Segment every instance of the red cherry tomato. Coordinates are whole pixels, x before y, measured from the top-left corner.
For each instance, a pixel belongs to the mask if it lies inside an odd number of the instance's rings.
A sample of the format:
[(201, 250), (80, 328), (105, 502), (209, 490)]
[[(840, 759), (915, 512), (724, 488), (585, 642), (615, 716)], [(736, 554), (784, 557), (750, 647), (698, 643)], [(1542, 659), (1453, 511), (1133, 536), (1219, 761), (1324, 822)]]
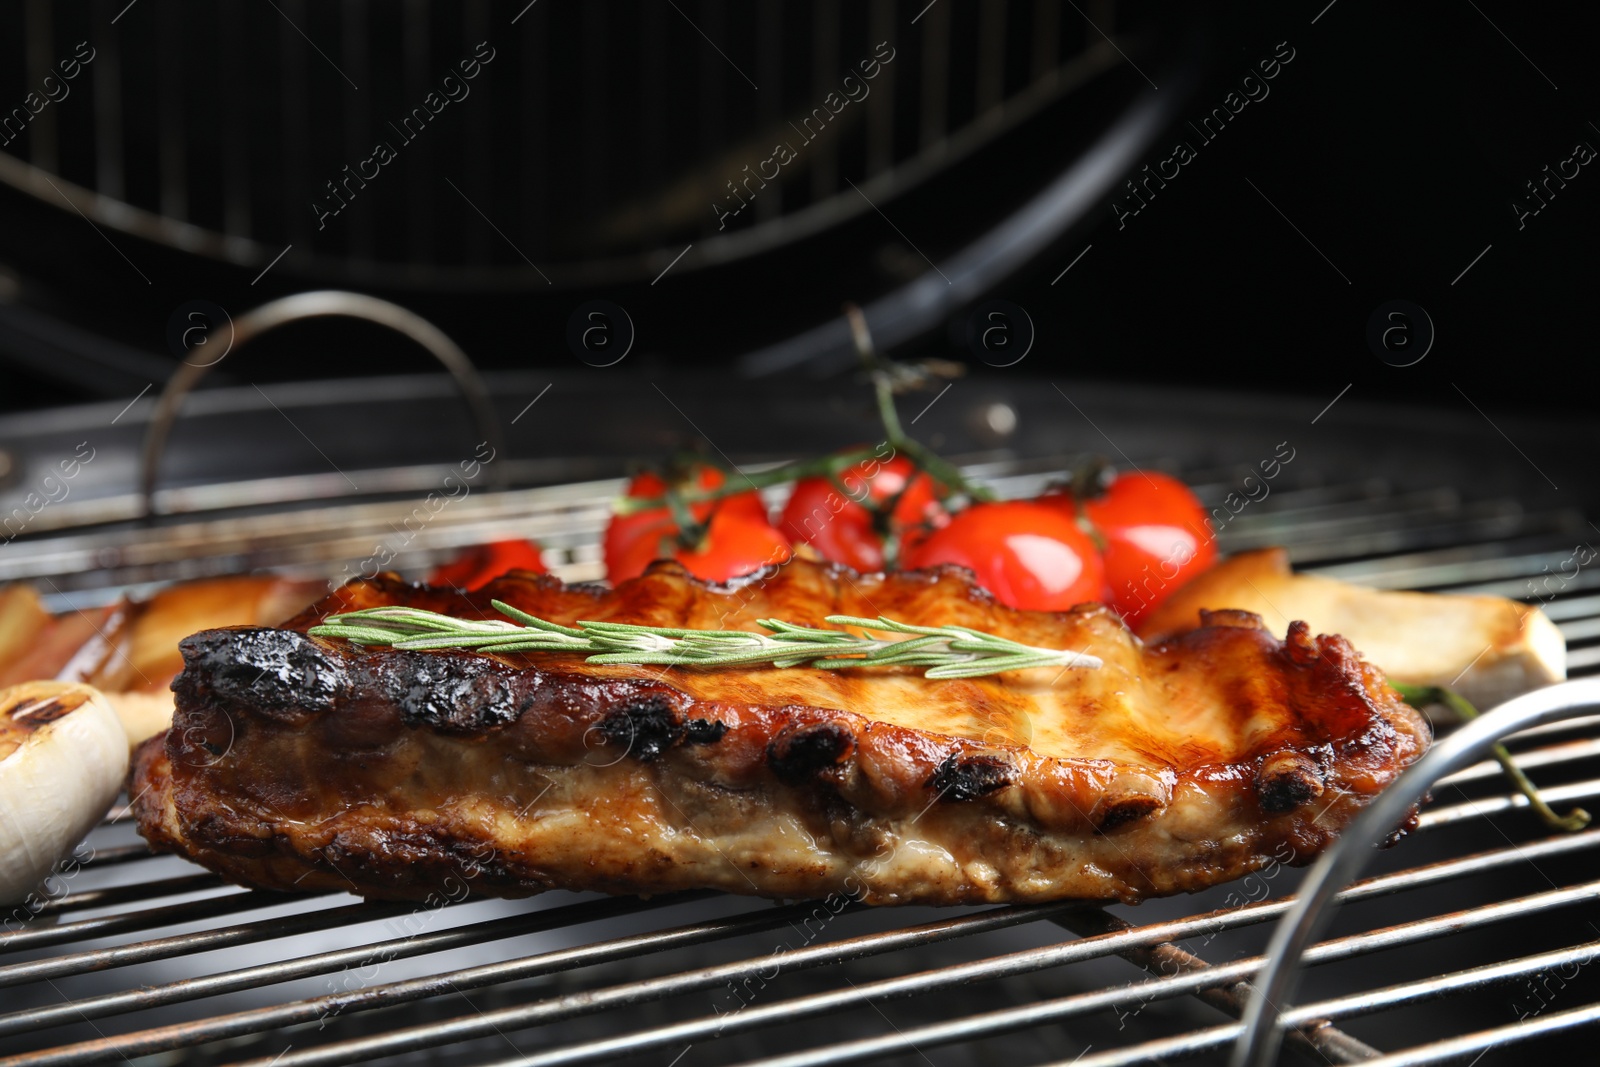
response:
[[(642, 573), (649, 563), (658, 558), (677, 558), (697, 576), (708, 580), (723, 581), (790, 558), (789, 544), (771, 525), (759, 493), (751, 491), (693, 504), (689, 510), (698, 522), (708, 523), (707, 536), (697, 551), (678, 544), (679, 529), (666, 507), (612, 517), (602, 541), (608, 577), (614, 584)], [(645, 472), (632, 480), (625, 495), (635, 498), (654, 498), (665, 494), (667, 485), (659, 475)], [(694, 484), (705, 491), (720, 488), (726, 480), (721, 470), (702, 466), (694, 475)]]
[[(657, 508), (625, 515), (613, 515), (603, 537), (603, 557), (613, 582), (639, 574), (652, 559), (671, 555), (670, 542), (679, 531), (667, 508)], [(652, 471), (634, 476), (624, 494), (631, 498), (656, 498), (666, 494), (667, 482)], [(693, 487), (704, 490), (721, 488), (726, 478), (717, 468), (702, 466), (693, 473)], [(765, 515), (758, 494), (752, 502), (744, 493), (724, 500), (720, 504), (747, 510), (753, 502), (755, 514), (764, 519)], [(700, 522), (708, 518), (716, 502), (702, 502), (691, 507), (691, 512)]]
[(1029, 501), (976, 504), (957, 514), (948, 525), (932, 534), (908, 554), (907, 565), (918, 569), (951, 562), (971, 569), (980, 583), (1004, 603), (1020, 609), (1056, 611), (1099, 598), (1103, 583), (1103, 565), (1091, 539), (1071, 518), (1052, 506)]
[(898, 497), (890, 517), (891, 528), (901, 539), (902, 548), (950, 520), (938, 499), (934, 481), (904, 457), (896, 456), (886, 461), (868, 459), (847, 469), (838, 479), (849, 493), (842, 493), (826, 476), (799, 479), (780, 517), (779, 528), (793, 543), (808, 542), (825, 558), (864, 573), (883, 570), (885, 563), (884, 541), (874, 528), (873, 513), (862, 503), (868, 500), (881, 506)]
[(515, 539), (497, 541), (469, 547), (451, 562), (439, 566), (429, 575), (428, 585), (447, 585), (469, 591), (478, 589), (489, 581), (512, 570), (519, 570), (539, 574), (549, 573), (543, 562), (540, 547), (532, 541)]
[[(1082, 514), (1103, 541), (1108, 602), (1132, 627), (1188, 579), (1213, 564), (1217, 553), (1201, 503), (1182, 481), (1158, 472), (1117, 475), (1103, 495), (1083, 501)], [(1048, 498), (1060, 506), (1071, 507), (1071, 497), (1064, 494)]]
[(698, 577), (711, 581), (726, 581), (770, 565), (785, 562), (793, 555), (787, 539), (763, 517), (754, 519), (736, 509), (722, 508), (710, 520), (706, 537), (698, 550), (678, 550), (674, 556)]

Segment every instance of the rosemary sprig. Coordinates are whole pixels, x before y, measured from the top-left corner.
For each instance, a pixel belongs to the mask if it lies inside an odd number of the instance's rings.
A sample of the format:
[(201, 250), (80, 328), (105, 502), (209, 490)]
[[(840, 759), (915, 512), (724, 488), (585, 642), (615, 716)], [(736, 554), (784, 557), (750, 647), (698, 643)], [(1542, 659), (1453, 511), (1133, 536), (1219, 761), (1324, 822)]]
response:
[[(1493, 752), (1504, 773), (1547, 826), (1567, 832), (1576, 832), (1587, 826), (1591, 820), (1590, 814), (1582, 807), (1575, 807), (1564, 816), (1559, 815), (1546, 803), (1536, 787), (1517, 763), (1507, 747), (1502, 744), (1495, 744)], [(1480, 713), (1471, 703), (1452, 690), (1444, 687), (1408, 685), (1390, 680), (1389, 684), (1407, 703), (1420, 710), (1431, 704), (1440, 704), (1452, 710), (1464, 720), (1475, 719)]]
[(874, 632), (910, 635), (903, 639), (877, 639), (841, 629), (819, 629), (775, 619), (757, 620), (767, 634), (744, 631), (680, 629), (600, 621), (583, 621), (563, 627), (494, 599), (493, 606), (510, 620), (469, 620), (413, 608), (377, 607), (335, 615), (308, 631), (312, 636), (345, 639), (361, 645), (387, 645), (400, 650), (473, 649), (484, 652), (560, 652), (585, 655), (588, 662), (600, 664), (656, 664), (709, 669), (767, 664), (782, 668), (808, 664), (821, 670), (906, 666), (922, 668), (931, 679), (962, 679), (1036, 667), (1099, 668), (1102, 660), (1083, 653), (1030, 646), (971, 628), (952, 625), (937, 627), (914, 626), (884, 617), (872, 619), (841, 615), (827, 616), (828, 624)]

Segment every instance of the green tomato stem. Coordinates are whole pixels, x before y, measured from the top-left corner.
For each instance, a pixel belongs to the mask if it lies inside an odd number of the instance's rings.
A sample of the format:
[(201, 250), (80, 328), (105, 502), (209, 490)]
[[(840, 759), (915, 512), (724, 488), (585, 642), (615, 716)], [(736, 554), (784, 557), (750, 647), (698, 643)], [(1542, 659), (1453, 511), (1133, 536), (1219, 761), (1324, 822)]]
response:
[[(664, 507), (674, 507), (674, 520), (682, 525), (684, 518), (680, 512), (697, 503), (721, 499), (744, 492), (792, 482), (804, 477), (821, 476), (835, 478), (854, 464), (881, 457), (880, 447), (868, 446), (821, 457), (789, 463), (760, 472), (738, 472), (738, 479), (730, 478), (715, 490), (687, 489), (672, 491), (659, 498), (621, 498), (613, 502), (614, 514), (626, 515)], [(884, 429), (885, 442), (940, 484), (975, 501), (990, 501), (997, 499), (991, 490), (969, 479), (956, 467), (908, 434), (901, 423), (895, 403), (892, 372), (874, 358), (871, 364), (871, 374), (879, 417)]]
[(992, 491), (967, 479), (958, 469), (905, 432), (900, 422), (894, 398), (891, 376), (888, 371), (875, 366), (872, 375), (879, 413), (889, 443), (902, 452), (917, 466), (948, 488), (964, 494), (975, 501), (993, 501), (995, 497)]
[[(742, 493), (787, 483), (806, 477), (834, 475), (852, 465), (877, 457), (880, 453), (874, 448), (866, 446), (832, 455), (784, 464), (764, 471), (744, 473), (740, 472), (726, 480), (723, 485), (714, 489), (683, 490), (676, 494), (681, 504), (688, 505), (722, 499)], [(636, 498), (623, 497), (613, 503), (613, 511), (619, 515), (628, 515), (669, 506), (669, 497)]]
[[(1558, 815), (1544, 800), (1536, 787), (1517, 763), (1508, 748), (1502, 744), (1495, 744), (1493, 753), (1503, 772), (1530, 804), (1546, 825), (1567, 832), (1576, 832), (1587, 826), (1591, 820), (1590, 814), (1582, 807), (1575, 807), (1565, 816)], [(1466, 720), (1476, 719), (1480, 713), (1472, 704), (1451, 689), (1437, 686), (1415, 686), (1390, 680), (1389, 684), (1407, 703), (1420, 710), (1430, 704), (1442, 704)]]

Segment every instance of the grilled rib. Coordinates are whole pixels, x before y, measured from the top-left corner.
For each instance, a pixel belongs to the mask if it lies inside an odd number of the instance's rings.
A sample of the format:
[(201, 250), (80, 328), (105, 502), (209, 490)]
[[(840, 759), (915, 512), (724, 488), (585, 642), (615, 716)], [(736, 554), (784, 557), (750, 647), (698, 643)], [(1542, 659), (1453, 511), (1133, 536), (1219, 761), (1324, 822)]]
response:
[[(424, 899), (452, 883), (473, 894), (517, 896), (552, 888), (645, 894), (701, 886), (787, 899), (844, 892), (877, 903), (962, 903), (1080, 898), (1133, 900), (1211, 886), (1276, 862), (1307, 862), (1430, 742), (1428, 727), (1339, 636), (1314, 637), (1298, 622), (1281, 642), (1245, 612), (1210, 612), (1203, 628), (1148, 648), (1098, 604), (1049, 615), (1001, 607), (960, 568), (871, 576), (798, 560), (734, 586), (709, 586), (668, 562), (613, 590), (515, 574), (472, 594), (408, 585), (388, 576), (352, 583), (282, 627), (211, 630), (184, 639), (173, 729), (141, 747), (131, 788), (141, 832), (157, 847), (181, 853), (243, 884), (276, 889), (345, 889), (373, 898)], [(1105, 660), (1099, 670), (1036, 669), (970, 680), (935, 682), (909, 670), (671, 669), (589, 665), (579, 657), (364, 648), (304, 633), (330, 614), (389, 603), (488, 618), (491, 597), (560, 623), (591, 619), (698, 628), (750, 629), (764, 616), (813, 623), (834, 612), (976, 627), (1034, 645), (1086, 651)]]

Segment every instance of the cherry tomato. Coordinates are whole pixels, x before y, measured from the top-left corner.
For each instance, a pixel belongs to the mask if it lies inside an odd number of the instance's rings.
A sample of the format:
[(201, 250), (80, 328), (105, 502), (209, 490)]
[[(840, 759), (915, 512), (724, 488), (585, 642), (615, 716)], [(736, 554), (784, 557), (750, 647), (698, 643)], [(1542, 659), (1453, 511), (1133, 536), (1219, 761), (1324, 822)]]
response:
[(451, 562), (439, 566), (429, 575), (428, 585), (447, 585), (469, 591), (478, 589), (489, 581), (512, 570), (520, 570), (538, 574), (549, 573), (543, 562), (540, 547), (532, 541), (512, 539), (496, 541), (469, 547)]
[[(1171, 476), (1152, 472), (1117, 475), (1102, 495), (1082, 501), (1081, 513), (1103, 542), (1108, 602), (1132, 627), (1188, 579), (1213, 564), (1217, 552), (1206, 522), (1206, 511), (1186, 485)], [(1071, 507), (1071, 496), (1062, 494), (1048, 498), (1058, 506)]]
[(918, 569), (951, 562), (971, 569), (979, 582), (1002, 602), (1019, 609), (1056, 611), (1099, 598), (1104, 581), (1103, 565), (1091, 538), (1060, 508), (1029, 501), (976, 504), (957, 514), (947, 526), (933, 533), (909, 553), (906, 565)]
[(885, 549), (865, 500), (882, 506), (896, 499), (890, 518), (892, 531), (901, 538), (902, 549), (950, 519), (938, 499), (935, 482), (904, 457), (896, 456), (884, 461), (869, 459), (848, 468), (839, 479), (847, 493), (841, 492), (828, 477), (800, 478), (783, 510), (778, 527), (793, 543), (808, 542), (824, 557), (864, 573), (883, 570), (885, 563)]
[[(679, 531), (667, 508), (657, 508), (625, 515), (613, 515), (603, 536), (603, 557), (613, 582), (639, 574), (651, 560), (671, 553), (670, 547), (663, 547), (663, 542), (675, 537)], [(624, 495), (632, 498), (658, 498), (665, 494), (668, 483), (657, 473), (646, 472), (633, 477)], [(721, 488), (725, 480), (723, 472), (713, 467), (702, 466), (692, 474), (694, 488), (705, 490)], [(720, 501), (720, 505), (746, 510), (754, 506), (752, 516), (766, 519), (758, 494), (740, 494)], [(690, 510), (698, 521), (705, 521), (719, 502), (711, 501), (693, 505)]]
[(706, 536), (699, 550), (679, 550), (674, 556), (697, 576), (708, 581), (726, 581), (772, 564), (782, 563), (791, 557), (792, 549), (787, 539), (763, 517), (754, 519), (735, 508), (721, 508), (711, 517)]
[[(603, 552), (609, 579), (614, 583), (639, 575), (656, 558), (677, 558), (697, 576), (708, 580), (723, 581), (790, 558), (789, 543), (770, 524), (761, 496), (753, 490), (714, 500), (695, 503), (689, 509), (698, 522), (707, 523), (706, 537), (697, 550), (678, 544), (679, 529), (667, 508), (655, 508), (630, 515), (613, 515), (603, 540)], [(654, 473), (644, 473), (631, 480), (626, 495), (635, 498), (658, 498), (666, 492), (666, 482)], [(722, 471), (706, 466), (693, 473), (694, 484), (705, 491), (720, 488), (726, 480)]]

